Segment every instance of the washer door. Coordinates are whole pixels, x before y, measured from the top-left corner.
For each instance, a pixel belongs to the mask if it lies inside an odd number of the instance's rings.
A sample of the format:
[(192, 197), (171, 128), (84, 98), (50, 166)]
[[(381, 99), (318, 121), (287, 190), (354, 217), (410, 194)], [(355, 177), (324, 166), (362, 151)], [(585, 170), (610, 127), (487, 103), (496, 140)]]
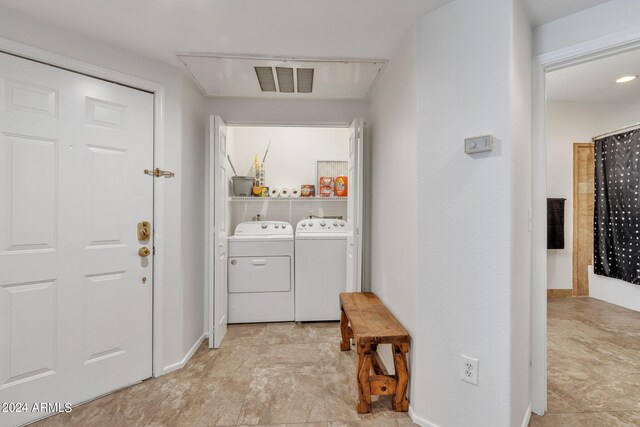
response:
[(229, 293), (277, 292), (287, 292), (291, 290), (291, 258), (288, 256), (279, 256), (275, 257), (232, 257), (228, 258), (228, 281)]

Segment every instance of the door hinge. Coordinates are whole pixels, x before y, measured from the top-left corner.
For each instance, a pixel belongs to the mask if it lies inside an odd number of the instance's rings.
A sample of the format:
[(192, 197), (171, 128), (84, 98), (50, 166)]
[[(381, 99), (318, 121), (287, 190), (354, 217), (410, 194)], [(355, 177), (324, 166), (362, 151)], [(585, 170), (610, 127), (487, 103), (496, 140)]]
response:
[(152, 175), (156, 177), (174, 177), (175, 173), (169, 171), (165, 171), (158, 168), (153, 169), (155, 170), (144, 169), (144, 173), (148, 175)]
[(152, 248), (152, 255), (155, 255), (156, 250), (154, 245)]

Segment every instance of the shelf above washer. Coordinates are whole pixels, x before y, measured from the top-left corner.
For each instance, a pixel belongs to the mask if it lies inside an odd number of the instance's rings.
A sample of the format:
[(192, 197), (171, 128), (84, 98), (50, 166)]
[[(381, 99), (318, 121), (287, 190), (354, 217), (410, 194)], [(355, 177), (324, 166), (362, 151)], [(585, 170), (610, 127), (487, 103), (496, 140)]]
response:
[(278, 202), (297, 202), (295, 203), (304, 202), (346, 202), (348, 199), (348, 197), (230, 197), (228, 201), (237, 202), (267, 202), (271, 201)]

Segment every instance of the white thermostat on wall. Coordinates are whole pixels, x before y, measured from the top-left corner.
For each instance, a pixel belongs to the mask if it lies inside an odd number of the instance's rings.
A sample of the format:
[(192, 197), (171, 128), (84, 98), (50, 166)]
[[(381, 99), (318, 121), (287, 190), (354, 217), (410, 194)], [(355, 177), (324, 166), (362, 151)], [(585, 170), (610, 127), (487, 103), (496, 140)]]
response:
[(492, 151), (493, 149), (493, 139), (492, 135), (484, 135), (465, 139), (465, 154), (471, 154)]

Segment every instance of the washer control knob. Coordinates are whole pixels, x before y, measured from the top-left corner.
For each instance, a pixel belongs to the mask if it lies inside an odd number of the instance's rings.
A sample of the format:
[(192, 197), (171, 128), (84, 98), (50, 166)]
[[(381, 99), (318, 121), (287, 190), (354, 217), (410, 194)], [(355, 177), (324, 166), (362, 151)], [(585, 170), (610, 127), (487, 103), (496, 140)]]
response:
[(334, 227), (337, 227), (338, 225), (337, 221), (336, 223), (335, 221), (333, 224)]
[(326, 222), (325, 221), (321, 221), (320, 224), (320, 226), (324, 227), (325, 225), (326, 227)]
[(342, 221), (340, 224), (341, 227), (344, 227), (345, 225), (344, 221), (343, 223)]
[(313, 222), (311, 221), (307, 224), (311, 227), (313, 226)]
[(307, 224), (303, 222), (302, 224), (301, 222), (301, 226), (306, 227)]
[(282, 224), (282, 229), (285, 229), (286, 228), (286, 224)]
[(261, 226), (262, 229), (266, 229), (268, 225), (266, 223), (262, 223)]
[(275, 228), (277, 229), (281, 226), (279, 224), (275, 224)]

